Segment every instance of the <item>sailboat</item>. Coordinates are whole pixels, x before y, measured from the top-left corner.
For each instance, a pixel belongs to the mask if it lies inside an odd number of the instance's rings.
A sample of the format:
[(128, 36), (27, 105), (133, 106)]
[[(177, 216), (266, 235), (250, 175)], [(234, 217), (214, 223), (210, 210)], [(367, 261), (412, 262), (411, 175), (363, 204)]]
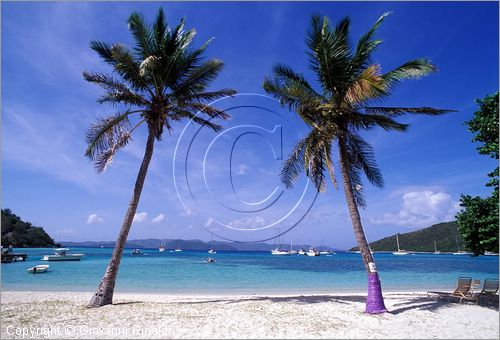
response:
[(473, 253), (461, 250), (460, 249), (458, 241), (458, 237), (456, 237), (457, 252), (452, 253), (452, 255), (472, 255)]
[(212, 242), (213, 240), (213, 236), (211, 232), (211, 236), (209, 244), (210, 244), (210, 249), (208, 251), (209, 254), (216, 254), (216, 252), (213, 248)]
[(161, 241), (160, 247), (158, 249), (159, 252), (164, 252), (166, 250), (165, 246), (165, 242), (163, 238)]
[(436, 241), (434, 241), (434, 247), (435, 249), (434, 254), (442, 254), (440, 253), (442, 252), (437, 250)]
[(281, 242), (281, 234), (278, 238), (278, 243), (274, 249), (271, 252), (272, 255), (282, 255), (280, 256), (287, 255), (291, 255), (291, 252), (287, 251), (288, 250), (282, 249), (280, 248)]
[(397, 236), (400, 234), (396, 234), (397, 246), (398, 250), (397, 251), (392, 253), (394, 255), (409, 255), (409, 253), (407, 251), (400, 249), (399, 241), (399, 237)]

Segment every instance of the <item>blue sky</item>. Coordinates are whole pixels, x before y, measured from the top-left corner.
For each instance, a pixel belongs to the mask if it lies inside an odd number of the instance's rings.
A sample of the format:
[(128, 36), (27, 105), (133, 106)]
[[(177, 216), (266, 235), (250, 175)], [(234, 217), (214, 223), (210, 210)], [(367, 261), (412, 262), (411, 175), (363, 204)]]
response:
[[(378, 37), (384, 41), (373, 59), (386, 71), (416, 57), (429, 57), (439, 69), (438, 73), (420, 80), (403, 83), (385, 105), (426, 106), (455, 109), (456, 113), (438, 117), (413, 116), (403, 118), (411, 126), (406, 134), (375, 131), (365, 135), (373, 146), (386, 183), (384, 190), (365, 186), (368, 208), (362, 211), (364, 226), (369, 240), (453, 219), (461, 193), (487, 195), (486, 176), (496, 165), (496, 161), (478, 155), (464, 124), (477, 108), (473, 100), (498, 90), (498, 2), (460, 2), (226, 3), (118, 3), (3, 2), (2, 10), (2, 204), (27, 220), (42, 226), (58, 241), (114, 240), (127, 206), (144, 147), (144, 131), (139, 131), (130, 145), (117, 155), (111, 167), (102, 175), (96, 173), (91, 162), (83, 156), (85, 148), (84, 133), (89, 124), (97, 118), (113, 112), (113, 108), (95, 103), (102, 91), (82, 79), (82, 71), (110, 71), (88, 47), (91, 40), (132, 44), (126, 21), (131, 12), (138, 11), (151, 21), (161, 5), (171, 26), (186, 16), (187, 28), (195, 27), (198, 33), (194, 43), (197, 47), (211, 37), (216, 37), (207, 50), (207, 57), (222, 59), (226, 66), (212, 88), (231, 87), (248, 94), (219, 103), (226, 108), (245, 103), (272, 108), (277, 115), (258, 111), (235, 110), (232, 121), (224, 125), (227, 129), (244, 124), (255, 124), (271, 131), (275, 125), (283, 125), (283, 155), (287, 156), (291, 147), (306, 130), (296, 116), (263, 97), (262, 82), (276, 62), (284, 63), (303, 73), (313, 82), (314, 78), (307, 69), (304, 40), (311, 13), (326, 15), (334, 22), (347, 15), (351, 17), (353, 38), (357, 39), (383, 12), (393, 12), (379, 30)], [(157, 145), (130, 238), (196, 238), (208, 240), (210, 235), (205, 228), (226, 237), (250, 240), (269, 237), (279, 229), (288, 229), (303, 217), (296, 227), (283, 237), (284, 242), (324, 244), (346, 249), (355, 244), (342, 190), (331, 187), (317, 197), (307, 188), (302, 204), (282, 223), (260, 231), (236, 231), (231, 228), (258, 228), (272, 224), (277, 217), (283, 216), (302, 194), (307, 181), (302, 177), (292, 191), (284, 191), (278, 180), (280, 166), (266, 142), (273, 144), (277, 135), (264, 132), (271, 142), (256, 133), (246, 135), (236, 145), (230, 175), (227, 148), (215, 145), (207, 155), (206, 177), (218, 199), (213, 201), (203, 191), (201, 176), (203, 152), (216, 135), (201, 131), (191, 155), (189, 169), (199, 190), (194, 192), (203, 204), (191, 206), (177, 197), (176, 182), (182, 199), (186, 192), (181, 176), (174, 181), (173, 161), (176, 146), (185, 123), (176, 125), (173, 133)], [(237, 197), (250, 203), (265, 199), (275, 189), (283, 194), (278, 204), (261, 212), (239, 214), (211, 203), (234, 202), (228, 179), (232, 176)], [(188, 125), (184, 138), (194, 131)], [(220, 221), (230, 228), (222, 227), (213, 221)], [(179, 151), (186, 139), (181, 139)]]

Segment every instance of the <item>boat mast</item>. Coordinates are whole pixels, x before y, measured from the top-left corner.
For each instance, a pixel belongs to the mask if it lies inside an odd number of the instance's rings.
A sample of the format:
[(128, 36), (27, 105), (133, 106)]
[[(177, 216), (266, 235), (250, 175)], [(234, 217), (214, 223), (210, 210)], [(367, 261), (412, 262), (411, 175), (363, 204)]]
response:
[(398, 252), (402, 250), (400, 250), (399, 239), (398, 234), (396, 234), (397, 246)]
[(435, 252), (437, 252), (436, 240), (435, 242), (434, 240), (434, 244)]

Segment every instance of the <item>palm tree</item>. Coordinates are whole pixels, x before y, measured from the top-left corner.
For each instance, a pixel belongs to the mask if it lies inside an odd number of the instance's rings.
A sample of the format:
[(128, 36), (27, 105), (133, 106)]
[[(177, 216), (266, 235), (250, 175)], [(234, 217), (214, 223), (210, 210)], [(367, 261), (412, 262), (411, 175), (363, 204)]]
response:
[(295, 111), (311, 129), (310, 133), (296, 145), (283, 166), (280, 179), (289, 188), (303, 170), (321, 192), (325, 189), (328, 173), (336, 188), (337, 184), (332, 157), (332, 149), (338, 146), (340, 170), (346, 199), (355, 235), (369, 279), (369, 284), (366, 311), (372, 313), (386, 312), (383, 300), (379, 277), (376, 270), (375, 262), (364, 233), (358, 208), (366, 206), (361, 183), (361, 173), (365, 174), (369, 182), (378, 187), (384, 187), (383, 177), (376, 164), (372, 147), (361, 135), (362, 131), (380, 127), (386, 130), (405, 131), (409, 125), (398, 122), (394, 118), (407, 113), (438, 115), (450, 111), (424, 107), (417, 108), (374, 106), (382, 101), (399, 82), (405, 79), (415, 79), (436, 71), (435, 67), (426, 59), (419, 59), (408, 62), (386, 73), (382, 73), (380, 65), (371, 62), (371, 56), (381, 41), (374, 38), (377, 29), (389, 13), (385, 13), (376, 22), (359, 40), (355, 48), (350, 47), (349, 32), (350, 21), (348, 17), (344, 18), (333, 28), (327, 17), (313, 16), (310, 29), (307, 34), (306, 44), (308, 48), (309, 66), (316, 76), (322, 91), (318, 92), (312, 87), (302, 74), (296, 72), (289, 67), (279, 64), (273, 67), (273, 77), (265, 79), (263, 86), (266, 92), (279, 100), (283, 106)]
[(89, 305), (95, 307), (111, 304), (117, 275), (126, 240), (137, 208), (150, 161), (152, 157), (155, 141), (160, 141), (165, 129), (172, 130), (172, 122), (190, 118), (194, 123), (207, 126), (217, 132), (222, 127), (214, 123), (213, 119), (225, 119), (229, 117), (226, 113), (205, 103), (226, 96), (236, 94), (233, 89), (224, 89), (217, 91), (207, 91), (207, 87), (217, 76), (223, 67), (222, 61), (213, 59), (203, 61), (203, 54), (210, 40), (197, 49), (189, 49), (196, 32), (194, 29), (184, 30), (184, 18), (172, 31), (165, 20), (164, 11), (160, 9), (153, 25), (146, 24), (141, 14), (133, 13), (128, 20), (128, 26), (135, 42), (133, 49), (117, 44), (111, 46), (103, 42), (92, 41), (90, 45), (106, 63), (110, 64), (117, 77), (101, 73), (83, 72), (84, 79), (100, 86), (106, 91), (98, 101), (121, 108), (121, 112), (100, 119), (89, 127), (86, 136), (88, 145), (85, 155), (95, 161), (97, 172), (102, 172), (110, 165), (116, 152), (128, 144), (134, 131), (141, 126), (147, 126), (147, 141), (143, 159), (138, 173), (133, 192), (113, 253), (103, 278)]

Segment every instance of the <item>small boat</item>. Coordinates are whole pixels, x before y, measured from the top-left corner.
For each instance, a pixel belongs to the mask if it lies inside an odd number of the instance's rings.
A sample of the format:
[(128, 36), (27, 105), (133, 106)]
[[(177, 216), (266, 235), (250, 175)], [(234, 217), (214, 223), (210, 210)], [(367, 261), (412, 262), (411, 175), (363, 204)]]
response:
[(211, 257), (207, 257), (204, 261), (204, 263), (216, 263), (215, 259)]
[(33, 267), (32, 267), (26, 270), (30, 273), (34, 273), (32, 274), (38, 273), (42, 273), (47, 271), (49, 267), (49, 265), (37, 265)]
[(316, 249), (312, 247), (311, 247), (307, 253), (306, 251), (306, 255), (309, 256), (320, 256), (320, 252)]
[(176, 252), (182, 252), (182, 249), (178, 248), (177, 248), (173, 251)]
[[(280, 248), (281, 242), (281, 236), (282, 235), (278, 236), (278, 240), (276, 246), (277, 247), (270, 251), (272, 255), (280, 255), (278, 256), (292, 255), (290, 254), (292, 253), (287, 250)], [(279, 234), (279, 229), (278, 232)]]
[(499, 254), (497, 253), (492, 252), (488, 251), (485, 251), (484, 254), (486, 256), (499, 256)]
[(210, 247), (208, 251), (209, 254), (216, 254), (216, 251), (213, 246), (213, 235), (214, 234), (210, 233), (210, 239), (209, 243)]
[(59, 248), (54, 250), (54, 255), (44, 255), (41, 260), (46, 261), (79, 261), (84, 254), (70, 254), (67, 252), (71, 249), (65, 248)]
[(404, 250), (400, 249), (399, 240), (398, 234), (396, 234), (397, 246), (398, 250), (397, 251), (392, 253), (394, 255), (409, 255), (410, 253)]
[(143, 250), (137, 249), (135, 249), (131, 251), (131, 254), (136, 256), (140, 256), (145, 254), (141, 251)]
[(160, 246), (158, 249), (159, 252), (164, 252), (166, 250), (164, 242), (164, 238), (163, 240), (162, 238)]
[(299, 255), (306, 255), (306, 251), (305, 250), (301, 248), (297, 253)]
[(458, 237), (456, 237), (457, 252), (452, 253), (452, 255), (473, 255), (473, 253), (461, 250), (460, 249), (458, 239)]
[(441, 254), (441, 251), (438, 251), (436, 245), (436, 241), (434, 241), (434, 246), (435, 250), (433, 254)]
[(331, 255), (336, 254), (335, 252), (328, 250), (322, 250), (321, 252), (320, 250), (320, 255)]
[(278, 248), (276, 248), (271, 251), (272, 256), (273, 255), (290, 255), (290, 252), (286, 250)]
[(472, 252), (462, 251), (458, 251), (451, 254), (454, 255), (473, 255), (473, 253)]

